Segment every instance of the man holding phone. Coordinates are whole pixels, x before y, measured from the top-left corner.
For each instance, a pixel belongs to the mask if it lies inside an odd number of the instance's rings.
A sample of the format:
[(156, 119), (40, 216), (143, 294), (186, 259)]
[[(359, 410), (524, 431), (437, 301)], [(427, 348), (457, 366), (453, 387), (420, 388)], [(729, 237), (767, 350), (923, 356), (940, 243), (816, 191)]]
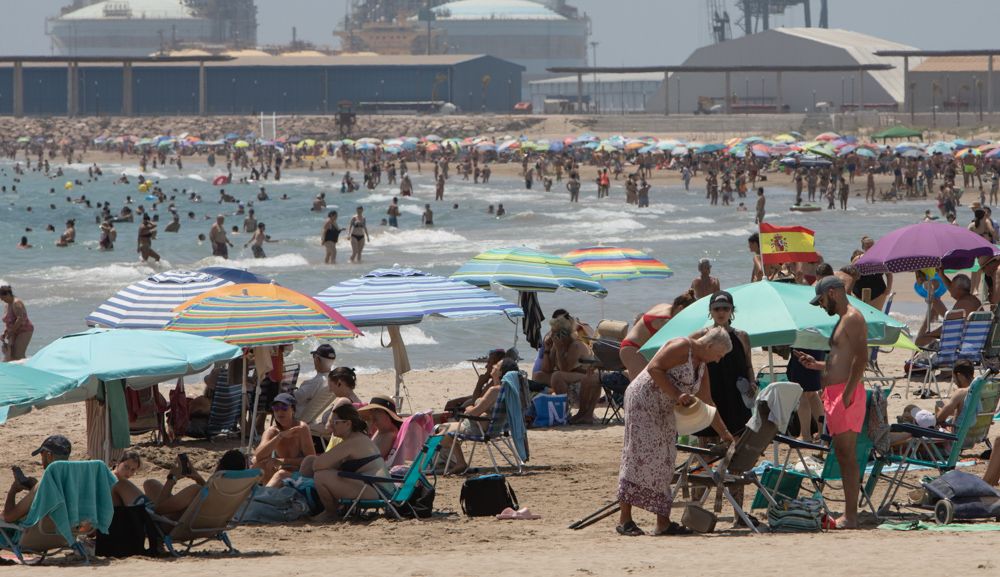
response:
[[(14, 474), (14, 479), (7, 493), (3, 511), (3, 520), (8, 523), (14, 523), (25, 517), (29, 511), (39, 484), (37, 479), (28, 477), (21, 471), (20, 467), (14, 466), (12, 470)], [(53, 462), (69, 459), (72, 447), (70, 442), (66, 437), (59, 435), (52, 435), (45, 439), (39, 448), (32, 452), (31, 456), (40, 456), (43, 469)], [(17, 501), (17, 494), (23, 491), (28, 491), (27, 495)]]

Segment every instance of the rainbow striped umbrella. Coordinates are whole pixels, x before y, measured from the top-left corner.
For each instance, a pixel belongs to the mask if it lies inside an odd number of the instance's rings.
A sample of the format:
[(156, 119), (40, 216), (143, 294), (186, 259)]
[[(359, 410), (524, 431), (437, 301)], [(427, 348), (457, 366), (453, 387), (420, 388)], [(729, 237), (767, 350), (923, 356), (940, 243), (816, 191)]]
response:
[(666, 264), (637, 249), (627, 248), (597, 246), (578, 249), (564, 255), (567, 260), (594, 278), (602, 281), (609, 280), (660, 279), (672, 277), (673, 272)]
[(205, 298), (180, 311), (177, 316), (165, 326), (163, 330), (183, 332), (218, 339), (234, 345), (249, 347), (289, 344), (310, 337), (325, 339), (336, 339), (351, 338), (361, 333), (348, 322), (349, 327), (337, 322), (329, 316), (304, 305), (278, 299), (244, 295), (231, 295)]
[(562, 257), (523, 247), (494, 249), (481, 253), (460, 267), (450, 278), (462, 281), (481, 287), (488, 287), (495, 284), (524, 292), (553, 292), (560, 288), (582, 291), (601, 298), (607, 295), (606, 289), (591, 276)]

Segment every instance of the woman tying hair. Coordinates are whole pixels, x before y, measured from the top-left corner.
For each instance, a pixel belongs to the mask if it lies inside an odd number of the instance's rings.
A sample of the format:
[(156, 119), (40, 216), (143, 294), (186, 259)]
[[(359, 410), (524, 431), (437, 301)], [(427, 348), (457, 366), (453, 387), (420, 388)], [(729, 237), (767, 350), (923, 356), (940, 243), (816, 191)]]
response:
[[(300, 472), (304, 476), (313, 478), (318, 495), (326, 511), (313, 520), (326, 521), (339, 519), (337, 512), (340, 498), (355, 498), (360, 494), (363, 499), (372, 499), (380, 497), (371, 487), (365, 487), (361, 481), (340, 477), (339, 471), (360, 473), (373, 476), (389, 477), (385, 462), (378, 448), (367, 433), (367, 425), (355, 407), (345, 400), (337, 400), (326, 430), (342, 441), (321, 455), (305, 457)], [(394, 485), (388, 484), (384, 489), (389, 494), (394, 493)]]
[(639, 353), (639, 349), (664, 325), (674, 316), (679, 313), (685, 308), (695, 302), (696, 298), (693, 290), (689, 289), (674, 299), (673, 303), (669, 304), (665, 303), (658, 304), (637, 318), (627, 335), (622, 341), (619, 353), (619, 357), (626, 369), (630, 379), (634, 380), (645, 367), (647, 363), (646, 359)]

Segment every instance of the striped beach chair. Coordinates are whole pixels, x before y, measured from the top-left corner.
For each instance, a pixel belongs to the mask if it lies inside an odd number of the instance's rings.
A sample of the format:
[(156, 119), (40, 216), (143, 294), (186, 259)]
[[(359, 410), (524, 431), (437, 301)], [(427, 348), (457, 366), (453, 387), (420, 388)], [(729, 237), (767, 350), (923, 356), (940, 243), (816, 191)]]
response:
[[(914, 368), (926, 368), (921, 390), (921, 396), (929, 392), (932, 385), (936, 389), (936, 393), (940, 398), (941, 392), (936, 380), (936, 371), (943, 368), (950, 369), (958, 358), (958, 350), (961, 343), (965, 324), (965, 315), (963, 310), (952, 310), (947, 313), (942, 323), (937, 350), (923, 348), (915, 354), (910, 366), (908, 377), (911, 382)], [(906, 389), (907, 398), (909, 393), (909, 385)]]

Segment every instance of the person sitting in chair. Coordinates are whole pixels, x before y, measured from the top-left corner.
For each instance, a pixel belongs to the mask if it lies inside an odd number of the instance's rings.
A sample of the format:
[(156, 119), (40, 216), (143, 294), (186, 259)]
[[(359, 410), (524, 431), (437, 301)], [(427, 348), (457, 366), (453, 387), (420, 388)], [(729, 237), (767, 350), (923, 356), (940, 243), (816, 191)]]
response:
[[(166, 480), (162, 483), (153, 479), (146, 480), (143, 485), (143, 491), (149, 501), (154, 504), (152, 509), (158, 514), (174, 520), (179, 519), (201, 491), (206, 481), (190, 462), (184, 463), (185, 459), (179, 454), (174, 464), (169, 471)], [(225, 452), (217, 463), (216, 472), (223, 471), (241, 471), (247, 468), (246, 458), (239, 450), (233, 449)], [(183, 478), (191, 479), (195, 484), (187, 486), (176, 493), (173, 492), (178, 481)]]
[(403, 420), (396, 412), (396, 404), (390, 397), (382, 395), (377, 395), (371, 399), (368, 404), (360, 408), (359, 412), (365, 420), (372, 435), (372, 439), (378, 448), (383, 459), (387, 458), (394, 445)]
[(488, 423), (474, 421), (466, 417), (481, 417), (490, 418), (500, 394), (503, 376), (512, 371), (519, 372), (516, 360), (509, 358), (505, 358), (499, 363), (495, 364), (491, 373), (490, 385), (476, 403), (466, 411), (461, 421), (439, 426), (434, 433), (446, 435), (442, 440), (442, 450), (446, 453), (451, 451), (451, 445), (456, 444), (452, 456), (452, 467), (446, 473), (465, 471), (468, 466), (461, 449), (461, 441), (455, 434), (468, 435), (480, 435), (487, 428)]
[[(14, 479), (8, 491), (3, 510), (3, 520), (8, 523), (16, 523), (27, 515), (33, 502), (39, 483), (37, 479), (23, 476), (19, 468), (16, 468)], [(70, 441), (62, 435), (52, 435), (45, 439), (41, 445), (31, 453), (31, 457), (40, 456), (41, 465), (44, 470), (53, 462), (69, 459), (72, 447)], [(17, 494), (23, 491), (27, 491), (27, 495), (17, 501)]]
[(129, 450), (124, 452), (113, 470), (117, 481), (112, 488), (112, 500), (114, 506), (131, 506), (146, 503), (146, 495), (130, 480), (141, 467), (141, 458), (138, 452)]
[[(965, 405), (969, 389), (975, 377), (974, 366), (969, 360), (962, 359), (955, 362), (952, 371), (952, 378), (956, 389), (951, 395), (947, 402), (940, 400), (936, 401), (934, 412), (921, 409), (915, 405), (907, 405), (896, 421), (912, 424), (925, 428), (936, 429), (947, 432), (954, 432), (955, 425), (961, 418), (961, 412)], [(902, 432), (890, 433), (890, 441), (893, 446), (905, 444), (911, 437), (910, 433)]]
[(280, 393), (275, 398), (271, 405), (275, 423), (264, 432), (260, 443), (254, 453), (254, 465), (262, 470), (264, 474), (262, 481), (266, 486), (276, 488), (281, 487), (284, 480), (291, 478), (292, 474), (298, 471), (304, 458), (316, 454), (308, 424), (294, 419), (295, 397), (288, 393)]
[[(958, 274), (953, 278), (949, 279), (943, 270), (939, 268), (937, 272), (947, 289), (948, 293), (955, 301), (952, 307), (949, 311), (941, 299), (934, 295), (930, 295), (931, 313), (932, 317), (944, 317), (950, 311), (961, 311), (966, 319), (973, 312), (977, 311), (981, 306), (981, 301), (972, 294), (972, 285), (971, 280), (966, 274)], [(928, 330), (928, 323), (925, 319), (914, 342), (919, 346), (926, 347), (940, 338), (941, 331), (939, 327), (933, 330)]]
[(601, 389), (597, 373), (587, 361), (593, 361), (592, 352), (578, 336), (576, 321), (568, 314), (551, 320), (550, 342), (547, 351), (552, 372), (548, 383), (555, 394), (568, 394), (571, 385), (579, 384), (579, 406), (577, 414), (570, 418), (570, 423), (579, 424), (593, 424), (593, 410), (597, 402)]
[(447, 401), (444, 408), (445, 412), (455, 412), (472, 405), (482, 396), (484, 388), (492, 381), (491, 375), (494, 366), (502, 360), (506, 354), (504, 349), (498, 349), (489, 350), (486, 359), (486, 365), (482, 374), (478, 375), (477, 383), (472, 394)]

